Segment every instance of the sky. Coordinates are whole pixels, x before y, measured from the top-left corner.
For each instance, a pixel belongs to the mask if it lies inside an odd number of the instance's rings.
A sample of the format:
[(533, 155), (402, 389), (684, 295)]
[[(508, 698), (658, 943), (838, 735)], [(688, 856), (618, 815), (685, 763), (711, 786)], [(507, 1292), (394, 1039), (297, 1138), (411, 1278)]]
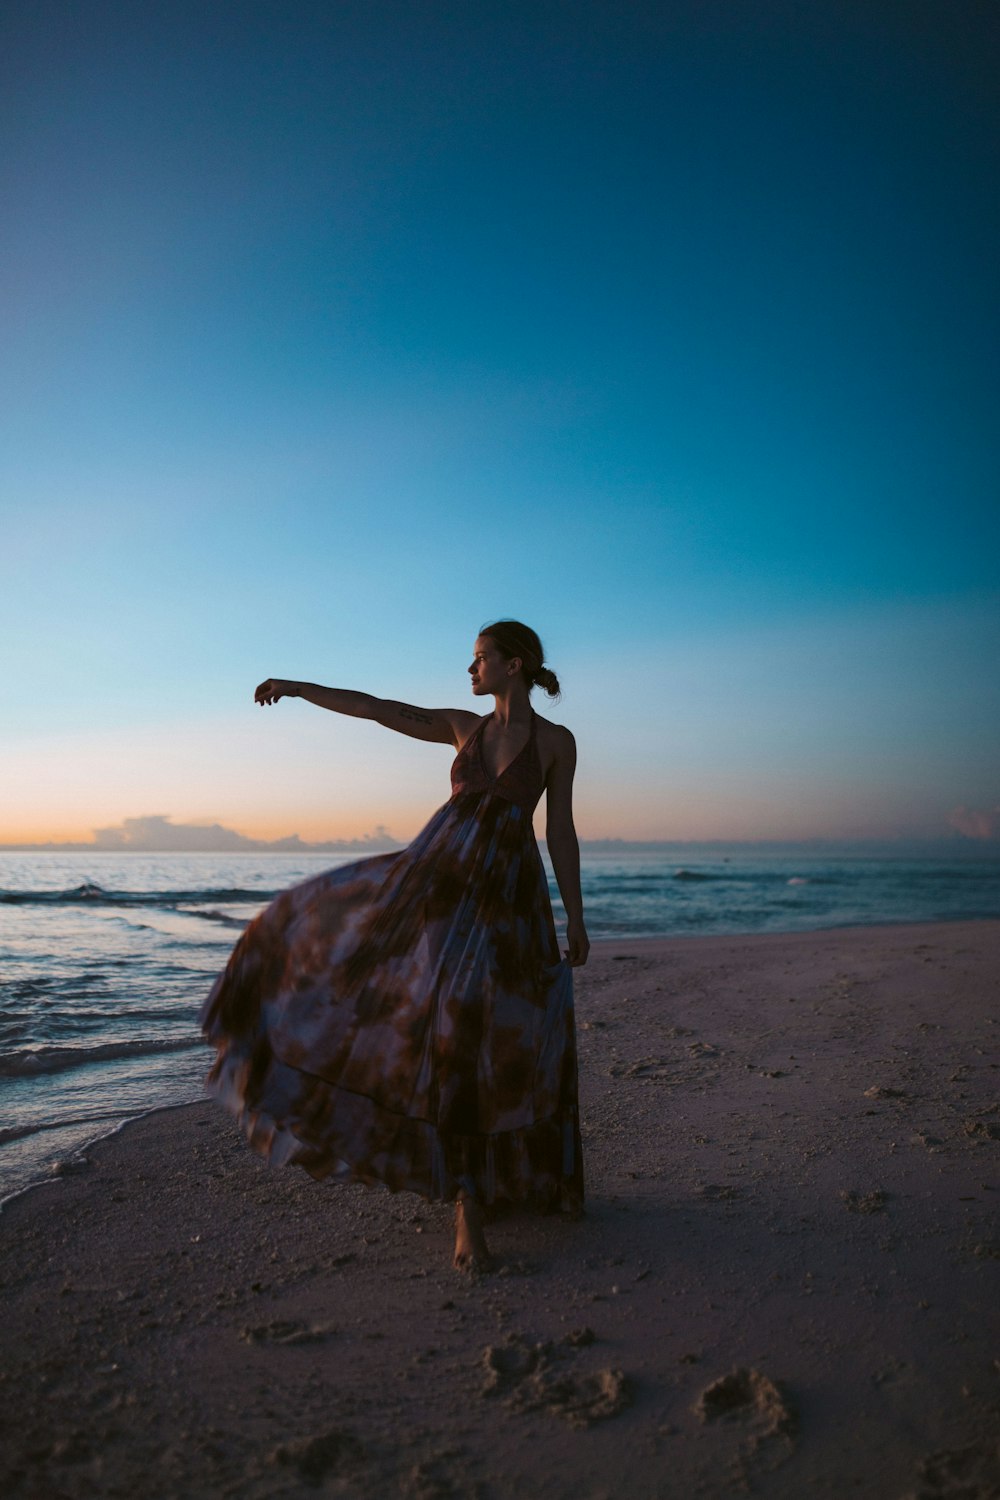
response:
[(224, 825), (256, 838), (412, 837), (446, 796), (449, 752), (293, 701), (256, 709), (252, 689), (271, 674), (353, 688), (429, 706), (472, 706), (466, 670), (479, 626), (505, 615), (537, 628), (564, 689), (558, 706), (535, 705), (578, 737), (577, 828), (588, 839), (1000, 837), (1000, 586), (998, 582), (1000, 21), (993, 1), (673, 0), (669, 3), (220, 0), (7, 0), (0, 18), (0, 183), (5, 219), (0, 286), (0, 636), (6, 689), (0, 725), (0, 842), (78, 839), (144, 816)]

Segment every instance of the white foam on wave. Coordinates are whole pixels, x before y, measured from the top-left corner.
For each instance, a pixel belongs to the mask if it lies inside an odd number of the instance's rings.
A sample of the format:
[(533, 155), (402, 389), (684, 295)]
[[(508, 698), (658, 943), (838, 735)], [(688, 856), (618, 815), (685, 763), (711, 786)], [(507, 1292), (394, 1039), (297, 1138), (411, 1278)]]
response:
[[(62, 1123), (55, 1128), (55, 1134), (64, 1137), (77, 1137), (63, 1154), (37, 1158), (20, 1173), (14, 1172), (6, 1183), (0, 1177), (0, 1212), (10, 1203), (25, 1193), (88, 1169), (90, 1162), (87, 1153), (93, 1146), (116, 1135), (132, 1122), (150, 1115), (186, 1107), (195, 1102), (195, 1097), (158, 1104), (146, 1109), (134, 1109), (123, 1115), (119, 1112), (96, 1115)], [(102, 1121), (113, 1121), (95, 1132), (80, 1129)]]
[(139, 1038), (122, 1041), (102, 1043), (86, 1047), (43, 1047), (21, 1049), (0, 1058), (0, 1077), (29, 1077), (58, 1072), (110, 1060), (185, 1050), (205, 1045), (201, 1035), (190, 1035), (185, 1037)]

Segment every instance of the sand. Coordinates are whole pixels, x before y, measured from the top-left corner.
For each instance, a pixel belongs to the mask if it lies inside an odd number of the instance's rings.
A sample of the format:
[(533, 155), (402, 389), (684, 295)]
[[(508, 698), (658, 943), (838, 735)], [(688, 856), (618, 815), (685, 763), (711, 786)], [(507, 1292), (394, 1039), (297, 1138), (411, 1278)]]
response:
[(1000, 921), (787, 935), (599, 943), (576, 988), (589, 1203), (583, 1220), (506, 1217), (489, 1228), (499, 1270), (471, 1279), (450, 1269), (451, 1211), (405, 1195), (325, 1184), (262, 1164), (213, 1102), (156, 1112), (89, 1150), (89, 1164), (11, 1202), (0, 1217), (4, 1439), (0, 1483), (8, 1497), (160, 1496), (559, 1497), (815, 1496), (982, 1500), (1000, 1495), (1000, 1121), (998, 1056)]

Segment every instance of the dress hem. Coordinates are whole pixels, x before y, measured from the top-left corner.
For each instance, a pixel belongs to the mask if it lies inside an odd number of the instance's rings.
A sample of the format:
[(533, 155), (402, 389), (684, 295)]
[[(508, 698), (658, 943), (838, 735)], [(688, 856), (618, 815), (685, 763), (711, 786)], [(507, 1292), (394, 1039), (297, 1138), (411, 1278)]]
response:
[(298, 1165), (316, 1180), (331, 1180), (412, 1192), (430, 1202), (453, 1202), (464, 1191), (483, 1207), (521, 1208), (579, 1216), (583, 1213), (582, 1147), (575, 1109), (504, 1132), (452, 1134), (440, 1131), (433, 1122), (395, 1113), (372, 1098), (312, 1076), (310, 1117), (277, 1121), (267, 1110), (247, 1105), (240, 1083), (241, 1069), (231, 1054), (213, 1069), (205, 1087), (234, 1115), (254, 1151), (274, 1166)]

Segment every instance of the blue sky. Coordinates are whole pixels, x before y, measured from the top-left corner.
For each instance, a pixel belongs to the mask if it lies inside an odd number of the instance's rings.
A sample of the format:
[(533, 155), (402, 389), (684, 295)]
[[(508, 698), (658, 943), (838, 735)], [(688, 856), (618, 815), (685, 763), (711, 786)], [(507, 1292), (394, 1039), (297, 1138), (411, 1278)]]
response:
[(557, 716), (579, 734), (581, 832), (594, 837), (848, 837), (946, 833), (953, 809), (1000, 805), (997, 547), (998, 25), (987, 4), (483, 4), (13, 4), (0, 21), (1, 182), (8, 224), (1, 277), (0, 614), (9, 689), (0, 760), (8, 791), (0, 838), (69, 837), (143, 813), (223, 821), (254, 835), (353, 836), (381, 823), (407, 838), (446, 793), (447, 754), (289, 703), (265, 715), (249, 705), (254, 683), (273, 672), (434, 703), (467, 703), (464, 667), (478, 625), (499, 614), (535, 623), (565, 684)]

